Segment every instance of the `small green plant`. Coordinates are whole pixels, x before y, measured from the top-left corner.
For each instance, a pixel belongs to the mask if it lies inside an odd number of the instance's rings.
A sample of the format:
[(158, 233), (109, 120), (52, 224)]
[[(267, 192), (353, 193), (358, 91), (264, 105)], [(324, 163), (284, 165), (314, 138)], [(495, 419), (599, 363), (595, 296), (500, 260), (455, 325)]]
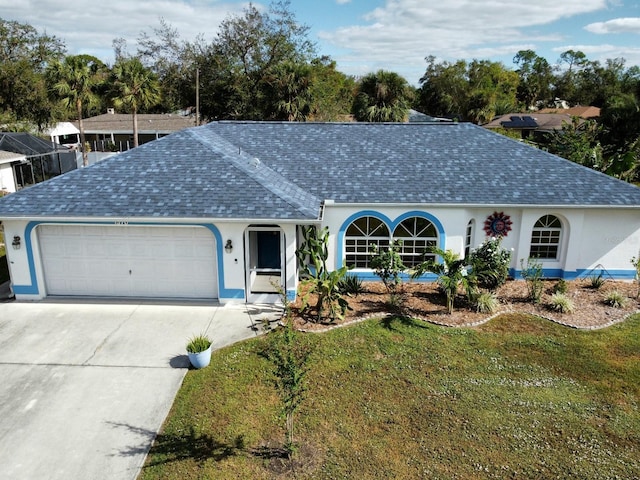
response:
[(364, 292), (364, 288), (362, 280), (358, 276), (350, 274), (348, 274), (340, 281), (339, 286), (340, 292), (344, 294), (356, 296)]
[(412, 274), (412, 278), (417, 278), (427, 272), (435, 273), (438, 277), (438, 284), (446, 299), (448, 313), (452, 314), (454, 310), (454, 306), (455, 298), (459, 289), (463, 288), (466, 292), (468, 300), (472, 300), (476, 294), (476, 285), (474, 277), (468, 273), (465, 260), (459, 258), (457, 254), (450, 250), (445, 251), (439, 248), (430, 248), (427, 252), (432, 253), (442, 258), (442, 263), (432, 260), (427, 260), (423, 262), (415, 268)]
[(489, 314), (493, 313), (497, 310), (498, 306), (498, 301), (497, 297), (494, 292), (482, 292), (476, 299), (476, 310), (478, 313)]
[(636, 298), (640, 298), (640, 255), (636, 258), (637, 257), (632, 257), (631, 262), (635, 269), (635, 278), (637, 285), (637, 287)]
[(187, 353), (199, 353), (203, 352), (209, 348), (212, 343), (210, 339), (204, 334), (200, 334), (192, 337), (189, 341), (186, 347)]
[(302, 298), (302, 310), (308, 310), (310, 295), (317, 295), (315, 307), (317, 322), (322, 319), (326, 310), (329, 318), (333, 321), (337, 318), (342, 319), (349, 308), (348, 302), (342, 295), (340, 288), (340, 283), (348, 273), (348, 268), (344, 266), (336, 270), (329, 271), (327, 266), (329, 237), (329, 229), (326, 227), (319, 231), (314, 227), (302, 227), (303, 242), (296, 252), (302, 271), (308, 278), (311, 286), (307, 292)]
[(606, 293), (604, 297), (604, 303), (612, 307), (617, 308), (624, 308), (626, 304), (626, 297), (620, 292), (616, 290), (613, 290)]
[(590, 277), (590, 287), (593, 289), (597, 290), (601, 288), (604, 284), (605, 283), (605, 279), (603, 277), (601, 272), (598, 276), (594, 275)]
[(401, 258), (400, 253), (402, 246), (401, 241), (396, 240), (388, 248), (382, 249), (378, 249), (377, 245), (373, 244), (370, 249), (372, 256), (370, 263), (371, 268), (374, 270), (374, 274), (380, 278), (389, 292), (393, 292), (401, 285), (402, 281), (400, 274), (407, 270)]
[(553, 310), (562, 313), (572, 313), (575, 308), (573, 303), (570, 298), (567, 297), (565, 293), (557, 292), (551, 296), (550, 305)]
[(472, 250), (469, 256), (469, 262), (479, 287), (487, 290), (494, 291), (505, 283), (508, 277), (509, 267), (511, 260), (511, 251), (506, 249), (501, 246), (502, 237), (493, 237), (483, 242), (479, 247)]
[(528, 299), (535, 304), (541, 303), (540, 302), (544, 286), (543, 281), (544, 276), (541, 262), (535, 258), (528, 258), (525, 266), (524, 259), (521, 259), (521, 274), (524, 280), (526, 281), (528, 290)]
[(567, 293), (568, 289), (568, 287), (567, 282), (563, 279), (559, 279), (555, 284), (552, 289), (552, 290), (554, 294), (558, 293), (563, 295)]

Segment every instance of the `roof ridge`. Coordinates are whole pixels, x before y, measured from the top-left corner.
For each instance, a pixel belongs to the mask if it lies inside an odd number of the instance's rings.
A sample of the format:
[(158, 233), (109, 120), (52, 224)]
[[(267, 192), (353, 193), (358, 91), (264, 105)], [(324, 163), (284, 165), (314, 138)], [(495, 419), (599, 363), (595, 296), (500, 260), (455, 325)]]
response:
[(206, 129), (201, 126), (186, 130), (196, 141), (220, 153), (238, 169), (305, 215), (318, 218), (321, 203), (320, 199), (287, 179), (263, 163), (258, 158), (243, 152), (241, 148), (226, 140), (210, 129)]

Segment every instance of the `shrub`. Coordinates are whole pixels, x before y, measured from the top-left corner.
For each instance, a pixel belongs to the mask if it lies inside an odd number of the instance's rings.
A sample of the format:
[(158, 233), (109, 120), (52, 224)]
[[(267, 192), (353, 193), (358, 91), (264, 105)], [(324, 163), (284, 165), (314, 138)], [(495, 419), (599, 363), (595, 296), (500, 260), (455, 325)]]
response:
[(565, 294), (560, 292), (555, 292), (551, 297), (551, 308), (555, 311), (562, 313), (572, 313), (574, 310), (574, 304)]
[(637, 290), (636, 294), (636, 298), (640, 298), (640, 255), (636, 258), (637, 257), (632, 257), (631, 262), (632, 266), (634, 266), (635, 270), (635, 279), (638, 287)]
[(559, 279), (553, 287), (552, 290), (555, 295), (555, 293), (566, 294), (568, 290), (568, 286), (566, 281), (563, 279)]
[(314, 227), (302, 227), (303, 242), (296, 252), (303, 274), (308, 277), (311, 286), (302, 299), (302, 311), (309, 309), (309, 299), (312, 294), (318, 295), (315, 307), (316, 318), (319, 322), (323, 317), (326, 309), (329, 318), (333, 321), (337, 318), (342, 319), (349, 307), (347, 300), (343, 298), (339, 287), (340, 283), (349, 271), (346, 265), (336, 270), (329, 271), (327, 265), (328, 257), (329, 229), (326, 227), (319, 231)]
[(353, 295), (357, 295), (364, 292), (363, 282), (357, 275), (347, 274), (339, 283), (339, 288), (341, 293), (346, 294)]
[(478, 247), (472, 250), (469, 256), (469, 262), (479, 287), (492, 291), (494, 291), (505, 283), (508, 277), (508, 271), (511, 259), (511, 251), (505, 249), (501, 247), (501, 237), (493, 237), (484, 242)]
[(477, 296), (476, 301), (476, 308), (477, 312), (485, 314), (489, 314), (493, 313), (497, 310), (498, 304), (498, 300), (494, 292), (484, 292)]
[(394, 241), (388, 248), (379, 250), (375, 244), (371, 246), (371, 251), (373, 255), (371, 259), (370, 266), (374, 270), (374, 274), (381, 278), (385, 286), (390, 293), (394, 291), (402, 282), (400, 276), (402, 272), (406, 271), (406, 267), (403, 263), (399, 252), (403, 243), (399, 241)]
[(528, 299), (537, 305), (540, 301), (544, 286), (542, 281), (544, 276), (541, 262), (534, 258), (528, 258), (525, 266), (523, 258), (521, 261), (521, 274), (527, 284), (528, 292)]
[(599, 289), (604, 285), (605, 281), (605, 280), (602, 275), (602, 273), (600, 273), (600, 274), (596, 276), (594, 275), (590, 277), (590, 287), (594, 289)]
[(470, 301), (475, 296), (476, 288), (475, 280), (473, 275), (469, 275), (464, 260), (459, 259), (457, 254), (450, 250), (443, 250), (439, 248), (431, 247), (428, 251), (442, 257), (442, 263), (432, 260), (427, 260), (416, 266), (412, 274), (412, 278), (417, 278), (427, 272), (435, 273), (438, 277), (438, 283), (439, 287), (446, 297), (447, 309), (449, 314), (453, 314), (455, 298), (459, 288), (463, 288), (467, 292), (467, 297)]
[(604, 299), (604, 303), (615, 308), (623, 308), (626, 304), (626, 298), (623, 294), (616, 290), (612, 290), (605, 294)]

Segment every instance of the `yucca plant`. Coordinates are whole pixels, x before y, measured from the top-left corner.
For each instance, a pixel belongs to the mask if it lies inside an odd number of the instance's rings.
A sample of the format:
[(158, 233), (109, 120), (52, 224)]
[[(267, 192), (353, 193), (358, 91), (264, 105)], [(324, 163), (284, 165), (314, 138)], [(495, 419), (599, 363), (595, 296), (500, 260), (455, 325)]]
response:
[(350, 274), (347, 274), (339, 283), (339, 288), (341, 293), (351, 295), (357, 295), (364, 292), (364, 288), (362, 280), (358, 276)]
[(590, 287), (596, 290), (601, 288), (604, 284), (605, 283), (605, 279), (603, 277), (601, 272), (599, 275), (595, 276), (595, 275), (590, 277)]
[(565, 294), (560, 292), (555, 292), (551, 297), (550, 304), (552, 309), (560, 313), (572, 313), (575, 308), (573, 302)]
[(476, 310), (478, 313), (489, 314), (493, 313), (497, 310), (498, 304), (498, 300), (496, 295), (492, 292), (484, 292), (477, 296), (476, 303)]
[(623, 308), (626, 304), (626, 297), (620, 292), (616, 290), (613, 290), (606, 293), (604, 297), (604, 302), (608, 305), (615, 308)]

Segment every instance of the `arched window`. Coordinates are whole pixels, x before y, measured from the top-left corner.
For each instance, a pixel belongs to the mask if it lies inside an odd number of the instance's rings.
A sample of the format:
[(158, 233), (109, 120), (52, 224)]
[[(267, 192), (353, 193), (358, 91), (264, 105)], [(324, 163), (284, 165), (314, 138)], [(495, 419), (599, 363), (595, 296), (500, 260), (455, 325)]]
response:
[(472, 246), (474, 231), (475, 222), (472, 218), (467, 225), (465, 237), (465, 251), (464, 258), (469, 258)]
[(389, 229), (383, 221), (375, 217), (365, 216), (354, 220), (347, 228), (345, 234), (345, 260), (347, 266), (355, 268), (370, 268), (369, 264), (371, 257), (370, 249), (372, 245), (376, 245), (379, 249), (388, 247), (390, 239)]
[(402, 245), (400, 253), (404, 265), (410, 268), (414, 267), (428, 259), (435, 260), (435, 255), (429, 254), (425, 255), (427, 248), (438, 246), (438, 233), (435, 225), (427, 219), (420, 217), (409, 217), (401, 222), (395, 229), (393, 233), (394, 240), (402, 240)]
[(558, 258), (560, 248), (562, 229), (562, 225), (559, 219), (553, 215), (545, 215), (538, 219), (534, 226), (532, 231), (530, 252), (529, 256), (542, 259), (554, 260)]

